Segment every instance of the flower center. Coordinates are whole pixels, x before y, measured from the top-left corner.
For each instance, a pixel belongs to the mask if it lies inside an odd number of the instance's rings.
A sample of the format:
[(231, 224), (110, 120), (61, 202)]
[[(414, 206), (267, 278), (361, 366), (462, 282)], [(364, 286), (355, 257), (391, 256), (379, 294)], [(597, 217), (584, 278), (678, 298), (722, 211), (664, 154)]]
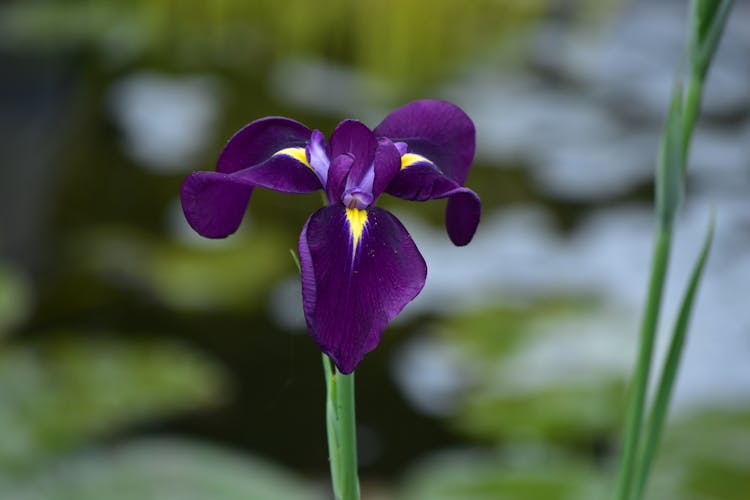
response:
[(359, 187), (355, 187), (345, 191), (342, 197), (342, 201), (345, 206), (350, 209), (357, 209), (361, 210), (365, 209), (373, 203), (373, 194)]

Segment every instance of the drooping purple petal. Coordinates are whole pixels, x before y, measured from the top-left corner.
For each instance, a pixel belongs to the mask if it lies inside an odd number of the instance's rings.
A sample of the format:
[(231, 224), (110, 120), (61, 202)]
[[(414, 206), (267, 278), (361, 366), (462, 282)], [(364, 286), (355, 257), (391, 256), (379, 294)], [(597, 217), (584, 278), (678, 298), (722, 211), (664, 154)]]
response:
[(378, 345), (383, 331), (391, 320), (420, 292), (425, 282), (427, 269), (422, 257), (408, 233), (395, 217), (383, 209), (371, 208), (366, 211), (346, 209), (340, 205), (332, 205), (319, 210), (310, 217), (300, 236), (299, 253), (302, 272), (302, 288), (305, 317), (313, 338), (323, 352), (328, 354), (342, 373), (351, 373), (366, 354)]
[(194, 172), (184, 180), (181, 190), (181, 199), (184, 213), (189, 224), (201, 235), (212, 238), (223, 238), (235, 232), (240, 224), (254, 187), (262, 187), (286, 193), (306, 193), (314, 191), (321, 187), (319, 180), (310, 167), (290, 156), (284, 155), (275, 155), (263, 163), (231, 173), (215, 172)]
[(284, 154), (278, 154), (257, 165), (229, 174), (256, 187), (261, 187), (285, 193), (296, 194), (310, 193), (322, 187), (321, 182), (312, 168), (291, 156)]
[(473, 191), (464, 187), (460, 187), (450, 194), (447, 194), (448, 200), (446, 207), (446, 226), (447, 232), (452, 242), (457, 246), (463, 246), (468, 244), (472, 239), (475, 233), (481, 217), (481, 203), (477, 194)]
[(255, 121), (247, 125), (234, 134), (226, 144), (218, 159), (216, 171), (224, 173), (232, 173), (263, 162), (267, 160), (278, 151), (290, 147), (304, 147), (311, 136), (311, 130), (297, 121), (282, 117), (267, 117)]
[(202, 236), (210, 238), (223, 238), (235, 232), (240, 225), (252, 192), (252, 185), (234, 178), (229, 174), (213, 172), (194, 172), (187, 177), (181, 188), (181, 200), (184, 214), (190, 226)]
[(473, 123), (463, 110), (449, 102), (434, 100), (422, 100), (412, 102), (395, 110), (387, 116), (374, 132), (377, 137), (387, 137), (396, 142), (407, 143), (409, 152), (421, 155), (431, 160), (441, 172), (461, 186), (465, 183), (475, 151), (475, 129)]
[(481, 203), (478, 196), (471, 190), (461, 186), (456, 182), (441, 173), (435, 166), (428, 162), (418, 162), (401, 170), (388, 186), (386, 191), (391, 195), (404, 199), (418, 201), (424, 201), (432, 199), (448, 198), (448, 203), (446, 209), (446, 228), (452, 242), (458, 246), (466, 245), (471, 241), (478, 225), (481, 214)]
[(365, 176), (373, 161), (377, 145), (377, 141), (373, 133), (367, 126), (356, 120), (343, 120), (335, 129), (330, 138), (329, 144), (331, 152), (331, 158), (335, 158), (340, 155), (348, 153), (354, 157), (354, 162), (350, 173), (351, 181), (356, 185), (360, 184), (361, 180)]
[(418, 162), (400, 170), (387, 187), (386, 192), (392, 195), (403, 199), (415, 201), (426, 201), (432, 199), (440, 198), (442, 194), (449, 192), (460, 186), (454, 181), (439, 171), (435, 166), (428, 162)]

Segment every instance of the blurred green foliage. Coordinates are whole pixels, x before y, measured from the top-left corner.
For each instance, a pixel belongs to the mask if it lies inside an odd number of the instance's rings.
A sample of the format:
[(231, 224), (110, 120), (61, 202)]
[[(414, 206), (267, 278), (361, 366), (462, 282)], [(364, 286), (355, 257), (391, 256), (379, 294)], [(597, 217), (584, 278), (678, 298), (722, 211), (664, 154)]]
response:
[(99, 340), (55, 334), (55, 340), (39, 344), (13, 346), (0, 351), (0, 468), (9, 471), (32, 467), (56, 454), (74, 449), (89, 440), (118, 430), (132, 423), (216, 402), (224, 379), (216, 366), (181, 346), (162, 342), (139, 342), (105, 337)]
[(750, 412), (738, 408), (713, 411), (703, 410), (683, 419), (670, 422), (665, 431), (665, 439), (655, 464), (653, 488), (646, 494), (647, 499), (676, 498), (691, 500), (744, 500), (750, 489)]
[(606, 484), (592, 465), (577, 457), (548, 449), (531, 446), (523, 446), (508, 449), (504, 451), (479, 453), (475, 452), (453, 453), (429, 458), (410, 471), (405, 480), (402, 493), (396, 497), (400, 500), (542, 500), (599, 500), (606, 497)]
[(23, 274), (18, 270), (0, 262), (0, 338), (7, 332), (25, 320), (29, 312), (31, 305), (31, 293), (30, 286)]
[(517, 32), (544, 12), (547, 2), (540, 0), (479, 0), (468, 2), (457, 0), (391, 0), (369, 1), (343, 0), (290, 0), (281, 4), (272, 0), (217, 0), (209, 2), (190, 0), (104, 0), (95, 2), (76, 0), (62, 2), (37, 0), (6, 5), (0, 11), (0, 47), (34, 47), (58, 50), (62, 47), (92, 46), (110, 66), (135, 62), (150, 61), (176, 68), (212, 66), (239, 68), (252, 72), (264, 58), (287, 54), (303, 55), (322, 54), (355, 66), (374, 76), (405, 85), (423, 84), (445, 75), (467, 60), (467, 56), (493, 47), (508, 34)]
[[(462, 350), (466, 359), (471, 361), (473, 374), (471, 387), (464, 396), (454, 422), (457, 428), (471, 437), (499, 442), (509, 439), (531, 439), (578, 445), (589, 445), (610, 436), (618, 427), (624, 406), (625, 381), (621, 373), (605, 370), (600, 373), (566, 374), (548, 380), (534, 381), (534, 374), (524, 375), (513, 369), (513, 359), (524, 355), (559, 338), (561, 334), (554, 326), (579, 320), (594, 312), (594, 305), (566, 300), (549, 300), (518, 308), (492, 309), (451, 319), (440, 327), (440, 335)], [(565, 354), (584, 364), (590, 364), (599, 353), (588, 351), (583, 344), (581, 351)]]
[[(527, 440), (524, 444), (506, 444), (496, 451), (465, 450), (431, 456), (422, 460), (408, 471), (396, 498), (400, 500), (598, 500), (607, 497), (611, 484), (604, 464), (593, 462), (584, 454), (553, 447), (543, 443), (530, 444)], [(674, 422), (668, 427), (662, 453), (658, 457), (647, 499), (655, 500), (673, 499), (686, 500), (745, 500), (750, 485), (750, 413), (740, 411), (700, 412)]]
[[(573, 376), (563, 368), (558, 378), (534, 379), (533, 365), (524, 362), (527, 372), (519, 373), (511, 367), (539, 345), (553, 346), (564, 333), (561, 326), (596, 314), (596, 305), (585, 301), (547, 300), (512, 308), (490, 308), (457, 316), (439, 323), (436, 335), (456, 348), (470, 374), (449, 424), (477, 443), (492, 443), (498, 450), (482, 448), (440, 454), (423, 459), (407, 471), (399, 499), (468, 499), (477, 500), (598, 499), (605, 498), (612, 481), (605, 447), (619, 428), (625, 407), (625, 375), (614, 366), (610, 370), (589, 362), (602, 353), (585, 351), (572, 355), (584, 376)], [(750, 489), (750, 415), (740, 407), (716, 413), (682, 411), (669, 425), (648, 499), (710, 500), (741, 500)], [(617, 342), (617, 327), (597, 333)], [(585, 344), (587, 335), (582, 327), (580, 334)]]
[[(74, 332), (48, 332), (42, 340), (29, 340), (0, 345), (0, 497), (18, 500), (159, 499), (268, 499), (313, 500), (324, 498), (319, 490), (289, 473), (262, 460), (205, 445), (184, 441), (158, 439), (129, 441), (124, 444), (107, 444), (105, 438), (112, 437), (137, 424), (151, 422), (178, 413), (217, 404), (226, 396), (229, 386), (227, 375), (216, 363), (181, 343), (108, 333), (83, 336)], [(0, 326), (8, 330), (22, 322), (30, 302), (30, 294), (23, 278), (0, 266)]]
[(216, 242), (204, 241), (191, 245), (152, 237), (145, 233), (131, 230), (110, 227), (90, 230), (78, 238), (75, 249), (76, 265), (104, 279), (112, 279), (148, 293), (170, 308), (186, 311), (213, 310), (247, 310), (261, 306), (266, 302), (269, 288), (292, 269), (292, 265), (288, 255), (288, 238), (279, 231), (268, 227), (254, 229), (251, 236), (241, 233), (230, 239)]
[(607, 437), (616, 429), (622, 414), (623, 406), (624, 381), (607, 379), (582, 384), (560, 381), (556, 386), (541, 388), (532, 392), (517, 394), (500, 394), (489, 380), (481, 387), (472, 392), (459, 417), (460, 428), (468, 434), (475, 436), (491, 436), (498, 440), (515, 436), (548, 440), (553, 442), (584, 443), (594, 443)]
[(325, 498), (320, 489), (275, 466), (258, 459), (209, 446), (178, 440), (152, 439), (135, 441), (106, 450), (89, 451), (72, 457), (56, 467), (49, 467), (35, 477), (19, 485), (10, 482), (6, 491), (10, 498), (17, 500), (206, 500), (211, 499), (234, 500), (319, 500)]

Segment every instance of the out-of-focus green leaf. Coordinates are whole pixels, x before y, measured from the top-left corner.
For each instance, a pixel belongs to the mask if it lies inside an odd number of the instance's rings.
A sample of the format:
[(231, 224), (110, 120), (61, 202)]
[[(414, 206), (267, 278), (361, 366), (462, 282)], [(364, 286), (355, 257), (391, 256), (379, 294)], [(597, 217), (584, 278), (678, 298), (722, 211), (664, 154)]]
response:
[(611, 435), (615, 430), (624, 409), (624, 381), (615, 379), (605, 380), (592, 380), (589, 384), (562, 383), (555, 387), (548, 387), (529, 392), (503, 394), (496, 392), (492, 386), (486, 386), (472, 394), (459, 412), (455, 425), (466, 434), (499, 442), (509, 438), (539, 439), (563, 443), (595, 441)]
[(81, 445), (91, 438), (116, 430), (136, 421), (143, 421), (214, 403), (222, 396), (223, 377), (219, 369), (206, 359), (180, 345), (167, 343), (126, 341), (111, 339), (68, 339), (37, 346), (17, 346), (0, 352), (0, 468), (7, 472), (32, 467), (55, 454)]
[(683, 124), (682, 104), (683, 96), (682, 89), (679, 85), (674, 88), (668, 118), (664, 130), (658, 158), (656, 190), (657, 215), (662, 227), (668, 228), (672, 226), (676, 212), (680, 205), (684, 195), (685, 160), (682, 140)]
[(471, 373), (452, 421), (455, 428), (472, 437), (497, 442), (513, 439), (541, 439), (570, 444), (590, 444), (611, 435), (619, 424), (624, 405), (626, 354), (619, 346), (627, 340), (626, 328), (612, 327), (623, 322), (615, 312), (598, 311), (592, 306), (582, 303), (557, 301), (540, 303), (523, 309), (493, 310), (482, 311), (453, 320), (440, 330), (440, 335), (459, 348)]
[(637, 464), (636, 473), (635, 491), (636, 498), (640, 499), (645, 488), (652, 464), (665, 423), (675, 381), (684, 349), (685, 342), (694, 302), (712, 243), (714, 231), (714, 215), (712, 215), (702, 249), (696, 262), (679, 311), (678, 317), (674, 325), (667, 356), (664, 362), (649, 416), (644, 440), (642, 444), (641, 455)]
[(133, 442), (108, 451), (95, 451), (70, 458), (23, 482), (8, 482), (0, 485), (0, 496), (17, 500), (274, 500), (320, 500), (325, 498), (319, 489), (279, 467), (255, 458), (204, 445), (181, 441), (152, 439)]
[(29, 285), (23, 275), (15, 269), (0, 263), (0, 336), (23, 321), (26, 317), (29, 311), (31, 300), (31, 294)]
[(586, 304), (568, 300), (541, 301), (521, 307), (497, 307), (476, 311), (447, 319), (438, 332), (440, 336), (454, 342), (469, 355), (481, 363), (486, 362), (494, 365), (497, 358), (511, 354), (529, 339), (529, 329), (540, 319), (588, 310)]
[(605, 486), (593, 467), (571, 456), (554, 453), (543, 449), (510, 448), (504, 454), (486, 453), (454, 453), (429, 458), (407, 473), (401, 493), (396, 497), (401, 500), (600, 500), (606, 496)]
[(730, 14), (734, 0), (693, 0), (691, 11), (691, 24), (690, 31), (691, 35), (690, 52), (690, 58), (691, 70), (703, 78), (707, 72), (719, 43)]

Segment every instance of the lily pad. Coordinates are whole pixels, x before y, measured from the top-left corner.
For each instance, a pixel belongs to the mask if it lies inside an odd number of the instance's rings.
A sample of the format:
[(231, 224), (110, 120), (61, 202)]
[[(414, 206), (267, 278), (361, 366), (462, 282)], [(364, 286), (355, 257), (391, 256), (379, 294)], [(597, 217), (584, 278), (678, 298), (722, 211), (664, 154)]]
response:
[(283, 469), (260, 459), (207, 445), (177, 440), (151, 439), (132, 442), (112, 449), (91, 451), (68, 459), (23, 482), (5, 483), (3, 497), (19, 500), (133, 500), (268, 500), (273, 499), (296, 500), (321, 500), (325, 498), (320, 489)]
[(133, 424), (216, 403), (222, 396), (225, 385), (223, 373), (212, 362), (179, 344), (153, 341), (129, 341), (112, 338), (90, 339), (68, 337), (63, 340), (38, 345), (15, 346), (0, 352), (0, 425), (3, 435), (0, 445), (0, 470), (27, 470), (58, 454), (86, 444), (91, 439)]
[(492, 310), (480, 312), (450, 323), (439, 331), (440, 338), (446, 339), (463, 352), (464, 364), (472, 371), (452, 421), (457, 429), (474, 438), (498, 442), (517, 439), (544, 440), (564, 444), (589, 446), (611, 437), (619, 428), (625, 405), (625, 384), (631, 361), (630, 333), (615, 312), (598, 309), (595, 305), (565, 301), (546, 301), (513, 310)]
[(396, 498), (400, 500), (598, 500), (606, 497), (606, 482), (593, 467), (572, 456), (542, 448), (521, 446), (504, 452), (455, 452), (427, 459), (408, 473), (401, 492)]

